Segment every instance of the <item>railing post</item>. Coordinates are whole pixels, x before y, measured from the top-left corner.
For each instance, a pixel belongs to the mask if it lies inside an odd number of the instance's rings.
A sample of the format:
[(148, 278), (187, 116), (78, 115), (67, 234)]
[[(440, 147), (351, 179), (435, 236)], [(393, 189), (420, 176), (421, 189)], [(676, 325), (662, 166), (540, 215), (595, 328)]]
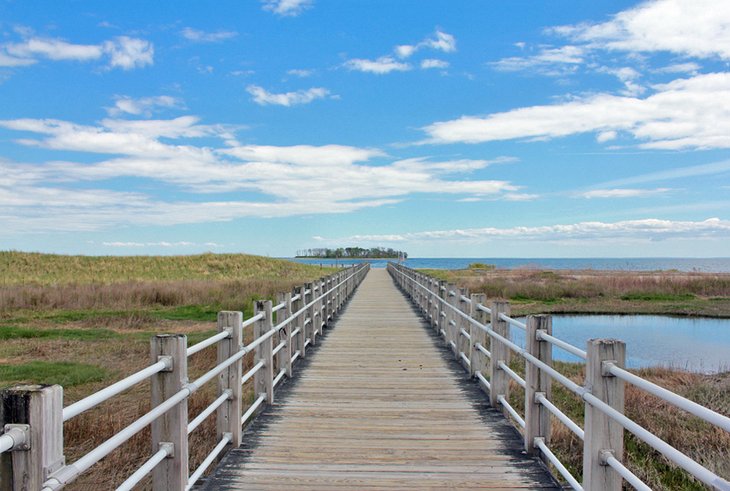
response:
[[(225, 391), (229, 392), (229, 399), (219, 407), (216, 412), (217, 422), (217, 436), (219, 442), (226, 433), (232, 434), (231, 444), (234, 448), (239, 446), (241, 442), (242, 386), (241, 388), (242, 372), (242, 361), (239, 360), (218, 375), (218, 394), (222, 395)], [(217, 318), (217, 332), (230, 331), (229, 337), (217, 343), (217, 364), (221, 364), (240, 350), (243, 343), (242, 322), (242, 312), (228, 311), (220, 311)]]
[(440, 336), (442, 330), (444, 333), (444, 338), (446, 338), (446, 328), (447, 324), (446, 311), (449, 309), (444, 305), (448, 300), (448, 296), (447, 291), (448, 289), (446, 281), (440, 280), (437, 285), (439, 298), (438, 303), (438, 311), (436, 327), (436, 334)]
[[(471, 371), (470, 366), (460, 357), (462, 352), (469, 360), (471, 346), (469, 341), (466, 337), (462, 335), (461, 330), (468, 332), (470, 324), (465, 317), (457, 314), (457, 324), (455, 329), (457, 358), (464, 369), (466, 371), (471, 375)], [(469, 298), (470, 294), (469, 290), (465, 288), (459, 288), (457, 291), (457, 304), (459, 311), (466, 315), (470, 315), (470, 308), (469, 303), (465, 301), (461, 296)]]
[[(264, 362), (264, 366), (255, 373), (254, 378), (255, 395), (257, 397), (266, 394), (268, 404), (273, 404), (274, 400), (273, 381), (274, 376), (273, 367), (273, 336), (271, 336), (256, 347), (254, 363)], [(254, 314), (263, 313), (263, 318), (254, 323), (254, 338), (257, 339), (262, 336), (267, 334), (273, 327), (272, 314), (272, 301), (255, 301)]]
[[(477, 344), (481, 345), (485, 350), (488, 345), (486, 332), (473, 324), (469, 323), (470, 343), (469, 349), (470, 363), (470, 374), (473, 378), (478, 373), (483, 373), (485, 365), (485, 355), (478, 350)], [(470, 316), (482, 325), (486, 325), (488, 322), (487, 313), (477, 308), (477, 304), (484, 304), (486, 301), (486, 294), (471, 294)], [(483, 388), (482, 384), (478, 385)]]
[(327, 323), (328, 319), (328, 311), (329, 309), (328, 304), (329, 294), (327, 294), (329, 282), (328, 277), (324, 277), (320, 279), (321, 289), (321, 295), (324, 295), (321, 301), (320, 308), (321, 313), (322, 311), (322, 322), (321, 333), (323, 333)]
[[(623, 427), (601, 411), (586, 402), (585, 407), (585, 425), (583, 465), (583, 486), (586, 491), (620, 491), (622, 483), (622, 477), (605, 463), (604, 452), (611, 452), (617, 460), (623, 461)], [(608, 372), (605, 362), (609, 361), (619, 367), (625, 367), (625, 343), (619, 340), (607, 339), (590, 339), (587, 344), (586, 376), (585, 385), (591, 394), (623, 414), (624, 410), (624, 382)]]
[[(302, 352), (303, 353), (306, 346), (306, 342), (308, 339), (313, 346), (314, 344), (314, 320), (312, 314), (314, 310), (314, 306), (306, 307), (312, 300), (314, 297), (314, 283), (305, 283), (303, 292), (303, 296), (304, 301), (301, 308), (305, 308), (302, 320), (302, 329), (304, 333)], [(306, 320), (309, 319), (309, 323), (305, 325)], [(307, 290), (309, 290), (308, 294), (304, 294)]]
[(0, 454), (0, 487), (3, 491), (20, 490), (40, 490), (47, 477), (65, 464), (63, 452), (63, 424), (62, 420), (63, 398), (63, 388), (58, 385), (47, 386), (37, 385), (18, 385), (3, 390), (0, 394), (0, 424), (4, 432), (8, 432), (12, 429), (25, 434), (25, 442), (11, 451)]
[[(492, 336), (490, 346), (491, 357), (490, 362), (490, 403), (494, 408), (501, 407), (498, 396), (503, 395), (505, 399), (509, 399), (509, 376), (499, 366), (500, 361), (509, 366), (511, 351), (501, 342)], [(493, 301), (491, 308), (491, 325), (493, 330), (504, 338), (509, 339), (509, 324), (505, 321), (499, 318), (499, 314), (510, 315), (510, 306), (508, 302), (504, 301)]]
[[(152, 488), (156, 491), (185, 489), (188, 479), (188, 437), (187, 433), (188, 415), (188, 399), (186, 398), (151, 423), (152, 452), (157, 453), (162, 445), (172, 444), (172, 454), (155, 467), (152, 472)], [(151, 340), (151, 362), (156, 363), (162, 360), (167, 360), (169, 368), (151, 377), (151, 408), (156, 407), (181, 390), (188, 381), (187, 356), (187, 337), (183, 335), (156, 335)]]
[(324, 295), (325, 291), (325, 282), (323, 277), (319, 281), (320, 290), (319, 291), (320, 300), (319, 300), (317, 308), (320, 315), (320, 319), (318, 325), (320, 335), (324, 334), (323, 333), (324, 327), (326, 323), (326, 298)]
[[(447, 284), (447, 294), (448, 302), (451, 307), (447, 311), (447, 327), (446, 331), (447, 335), (447, 343), (453, 352), (454, 358), (458, 360), (459, 356), (458, 333), (458, 316), (454, 309), (458, 309), (460, 304), (459, 299), (458, 288), (453, 284)], [(454, 293), (453, 297), (451, 294), (452, 290)]]
[(430, 295), (431, 299), (431, 325), (432, 329), (437, 330), (439, 323), (439, 314), (440, 302), (437, 300), (440, 296), (439, 286), (439, 282), (434, 279), (432, 279), (430, 284), (430, 288), (434, 295)]
[[(282, 367), (286, 369), (286, 377), (292, 378), (292, 365), (291, 361), (292, 355), (292, 348), (293, 340), (291, 339), (292, 325), (293, 320), (285, 325), (280, 331), (279, 339), (284, 341), (287, 344), (277, 353), (277, 366), (280, 370)], [(292, 313), (292, 308), (291, 293), (282, 293), (278, 295), (277, 303), (284, 302), (284, 307), (277, 312), (277, 325), (290, 318)]]
[[(535, 438), (541, 437), (547, 445), (550, 441), (551, 433), (550, 412), (536, 399), (537, 394), (543, 394), (549, 401), (551, 397), (551, 377), (538, 367), (526, 360), (525, 365), (526, 382), (525, 405), (525, 449), (528, 454), (541, 453), (534, 447)], [(552, 346), (546, 341), (538, 339), (538, 332), (552, 335), (552, 317), (548, 315), (540, 315), (538, 316), (528, 316), (526, 324), (526, 348), (529, 353), (547, 365), (552, 367)], [(542, 455), (543, 460), (547, 461), (546, 456)]]

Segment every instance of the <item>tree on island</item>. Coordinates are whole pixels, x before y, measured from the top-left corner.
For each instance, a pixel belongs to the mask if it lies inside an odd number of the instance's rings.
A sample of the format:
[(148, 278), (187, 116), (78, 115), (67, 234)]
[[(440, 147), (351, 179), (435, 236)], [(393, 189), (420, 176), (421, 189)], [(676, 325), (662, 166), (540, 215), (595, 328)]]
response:
[(398, 251), (391, 248), (377, 247), (371, 248), (349, 247), (335, 249), (325, 248), (317, 248), (298, 250), (296, 254), (297, 258), (326, 258), (330, 259), (341, 258), (373, 258), (377, 259), (392, 258), (407, 258), (408, 254), (402, 251)]

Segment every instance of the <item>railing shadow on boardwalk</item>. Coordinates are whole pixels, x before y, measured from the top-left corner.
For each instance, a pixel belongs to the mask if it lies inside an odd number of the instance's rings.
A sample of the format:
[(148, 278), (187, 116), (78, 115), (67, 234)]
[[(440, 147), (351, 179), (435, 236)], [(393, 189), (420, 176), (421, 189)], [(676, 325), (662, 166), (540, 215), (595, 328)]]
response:
[[(588, 341), (586, 351), (552, 336), (552, 321), (549, 315), (528, 316), (524, 323), (511, 318), (509, 302), (493, 301), (488, 308), (485, 294), (471, 294), (466, 290), (399, 264), (389, 263), (388, 270), (401, 289), (411, 300), (434, 331), (451, 351), (454, 358), (484, 391), (492, 406), (503, 410), (505, 416), (513, 421), (523, 436), (525, 452), (538, 456), (557, 470), (573, 490), (620, 490), (624, 482), (638, 490), (651, 489), (624, 465), (624, 430), (628, 431), (711, 489), (730, 491), (730, 483), (662, 440), (624, 415), (624, 386), (628, 383), (700, 419), (721, 431), (730, 432), (730, 418), (706, 408), (625, 370), (625, 343), (612, 339), (593, 339)], [(553, 419), (563, 424), (583, 442), (583, 480), (580, 484), (550, 449)], [(584, 401), (584, 429), (579, 426), (557, 407), (551, 397), (553, 379)], [(552, 367), (552, 347), (564, 350), (584, 360), (586, 364), (585, 384), (580, 386)], [(509, 403), (511, 384), (524, 390), (524, 418)], [(514, 354), (525, 361), (525, 379), (510, 368), (510, 360)], [(525, 332), (526, 346), (522, 348), (510, 340), (510, 328), (516, 328)]]
[[(180, 491), (190, 489), (220, 455), (241, 443), (242, 427), (265, 407), (273, 403), (275, 389), (285, 377), (292, 377), (294, 364), (305, 357), (308, 350), (349, 300), (369, 270), (368, 263), (349, 268), (294, 289), (292, 293), (279, 294), (275, 305), (270, 301), (257, 301), (254, 306), (254, 316), (244, 321), (242, 312), (220, 312), (218, 316), (218, 334), (188, 348), (185, 335), (158, 335), (151, 339), (151, 365), (67, 407), (63, 408), (63, 389), (59, 386), (22, 385), (3, 390), (0, 395), (0, 490), (58, 490), (71, 483), (87, 470), (145, 428), (151, 427), (151, 456), (117, 490), (131, 490), (151, 473), (154, 491)], [(64, 457), (63, 423), (146, 380), (151, 380), (151, 410), (73, 463), (66, 464)], [(216, 413), (217, 443), (197, 469), (189, 474), (188, 455), (188, 437), (209, 417)], [(188, 417), (188, 400), (192, 394), (214, 379), (218, 381), (218, 397), (191, 421)], [(194, 381), (188, 379), (188, 357), (214, 346), (217, 351), (217, 365)], [(254, 402), (247, 408), (243, 408), (243, 385), (253, 378)], [(244, 328), (253, 328), (253, 342), (243, 345)], [(243, 373), (244, 361), (250, 362), (251, 369)]]

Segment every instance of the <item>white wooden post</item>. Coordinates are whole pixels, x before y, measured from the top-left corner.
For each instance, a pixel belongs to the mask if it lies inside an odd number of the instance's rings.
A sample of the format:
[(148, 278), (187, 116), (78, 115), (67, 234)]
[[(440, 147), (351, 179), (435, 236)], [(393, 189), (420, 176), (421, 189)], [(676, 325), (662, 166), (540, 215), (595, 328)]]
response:
[[(550, 444), (551, 432), (550, 414), (547, 408), (536, 400), (537, 394), (542, 393), (549, 401), (551, 397), (551, 382), (552, 378), (541, 369), (527, 360), (525, 370), (526, 375), (525, 412), (525, 449), (528, 454), (540, 453), (547, 464), (547, 458), (536, 449), (534, 443), (536, 438), (541, 437), (546, 444)], [(537, 338), (538, 331), (552, 335), (552, 317), (548, 315), (540, 315), (538, 316), (528, 316), (526, 326), (526, 348), (529, 353), (547, 365), (552, 367), (552, 344)]]
[[(268, 404), (273, 404), (274, 400), (273, 381), (274, 376), (273, 367), (273, 335), (257, 346), (255, 350), (255, 365), (263, 360), (264, 366), (255, 373), (254, 378), (254, 384), (256, 397), (266, 394)], [(263, 313), (264, 315), (262, 319), (254, 323), (254, 338), (256, 339), (268, 333), (272, 328), (272, 301), (255, 301), (254, 314)]]
[[(461, 330), (463, 330), (468, 333), (470, 324), (466, 318), (458, 314), (457, 319), (456, 333), (457, 345), (457, 356), (464, 369), (471, 375), (471, 369), (461, 357), (462, 352), (469, 359), (471, 347), (469, 339), (462, 335)], [(465, 288), (461, 288), (457, 291), (459, 311), (467, 315), (470, 315), (470, 306), (468, 302), (461, 297), (469, 298), (470, 294), (469, 290)]]
[[(478, 372), (483, 374), (486, 364), (485, 355), (478, 350), (477, 343), (486, 349), (489, 345), (487, 342), (487, 333), (483, 330), (471, 323), (469, 325), (469, 332), (471, 337), (469, 353), (470, 359), (470, 374), (473, 378)], [(477, 308), (477, 304), (484, 304), (486, 301), (486, 294), (471, 294), (470, 316), (484, 326), (488, 323), (487, 313)], [(480, 382), (479, 386), (484, 389)]]
[[(166, 490), (181, 490), (187, 486), (189, 468), (187, 427), (188, 421), (188, 399), (186, 398), (151, 423), (152, 452), (157, 453), (162, 445), (172, 445), (172, 454), (155, 467), (152, 472), (152, 488), (157, 491)], [(183, 335), (156, 335), (151, 340), (151, 363), (156, 363), (161, 360), (169, 360), (170, 368), (151, 377), (151, 407), (156, 407), (181, 390), (188, 381), (187, 358), (187, 337)]]
[[(440, 299), (438, 302), (438, 311), (436, 327), (436, 334), (440, 337), (442, 329), (446, 334), (446, 330), (447, 320), (445, 314), (448, 309), (444, 303), (448, 301), (447, 290), (448, 290), (446, 281), (442, 280), (438, 282), (438, 295)], [(444, 337), (446, 336), (444, 333)]]
[[(280, 330), (279, 340), (286, 343), (284, 347), (277, 353), (277, 365), (278, 369), (285, 368), (287, 377), (292, 378), (292, 365), (291, 361), (293, 340), (291, 338), (293, 319)], [(292, 308), (291, 293), (283, 293), (278, 295), (278, 303), (284, 302), (284, 307), (277, 312), (277, 325), (290, 318), (292, 313)]]
[[(610, 418), (601, 411), (586, 403), (585, 408), (585, 425), (583, 467), (583, 486), (586, 491), (620, 491), (622, 483), (622, 477), (606, 464), (602, 455), (603, 451), (610, 451), (617, 460), (623, 461), (623, 427)], [(624, 410), (624, 382), (609, 373), (604, 362), (609, 361), (620, 367), (625, 367), (625, 343), (619, 340), (607, 339), (590, 339), (587, 344), (586, 378), (585, 386), (593, 395), (623, 414)]]
[[(218, 376), (218, 394), (220, 395), (227, 391), (230, 395), (227, 401), (222, 404), (216, 411), (217, 423), (217, 437), (219, 442), (226, 433), (232, 434), (231, 444), (234, 448), (240, 446), (241, 442), (242, 389), (242, 361), (240, 360), (231, 365)], [(240, 350), (243, 343), (242, 320), (243, 312), (229, 311), (220, 311), (217, 318), (217, 332), (230, 331), (229, 337), (217, 343), (217, 364), (221, 364)]]
[[(459, 356), (458, 321), (458, 316), (454, 309), (458, 309), (460, 304), (459, 299), (458, 288), (453, 284), (447, 284), (447, 293), (448, 303), (453, 308), (448, 308), (447, 313), (447, 318), (448, 322), (446, 331), (447, 335), (447, 343), (451, 349), (455, 359), (458, 360)], [(454, 292), (453, 297), (450, 292)], [(451, 346), (451, 342), (453, 342), (453, 346)]]
[(303, 359), (306, 355), (306, 341), (308, 337), (307, 333), (309, 328), (305, 324), (308, 314), (308, 309), (303, 308), (306, 306), (308, 297), (306, 293), (307, 288), (307, 284), (305, 284), (301, 287), (301, 298), (298, 310), (303, 310), (299, 317), (298, 324), (300, 327), (299, 344), (300, 355)]
[(0, 394), (0, 424), (4, 432), (14, 431), (25, 433), (25, 442), (11, 451), (0, 454), (0, 487), (3, 491), (20, 490), (36, 490), (41, 489), (46, 478), (65, 464), (63, 452), (63, 424), (62, 420), (63, 398), (63, 388), (58, 385), (47, 386), (37, 385), (19, 385), (2, 390)]
[(439, 282), (433, 278), (431, 281), (431, 291), (435, 294), (431, 296), (431, 325), (432, 329), (437, 330), (439, 325), (439, 313), (440, 303), (438, 299), (439, 297), (440, 299)]
[(306, 286), (311, 292), (307, 302), (312, 304), (307, 310), (308, 317), (310, 321), (308, 325), (308, 329), (309, 335), (307, 336), (310, 340), (312, 346), (316, 345), (316, 339), (317, 331), (316, 324), (318, 316), (316, 314), (317, 302), (313, 300), (315, 300), (317, 296), (317, 292), (315, 289), (315, 283), (308, 283)]
[[(504, 362), (505, 365), (509, 365), (511, 354), (510, 350), (501, 342), (492, 337), (491, 339), (490, 382), (490, 402), (493, 407), (498, 408), (502, 408), (497, 396), (502, 395), (505, 399), (509, 399), (509, 376), (499, 366), (499, 361)], [(504, 301), (493, 301), (491, 308), (491, 325), (493, 330), (504, 338), (509, 339), (509, 326), (506, 321), (499, 318), (499, 314), (502, 313), (508, 316), (510, 315), (510, 306), (508, 302)]]

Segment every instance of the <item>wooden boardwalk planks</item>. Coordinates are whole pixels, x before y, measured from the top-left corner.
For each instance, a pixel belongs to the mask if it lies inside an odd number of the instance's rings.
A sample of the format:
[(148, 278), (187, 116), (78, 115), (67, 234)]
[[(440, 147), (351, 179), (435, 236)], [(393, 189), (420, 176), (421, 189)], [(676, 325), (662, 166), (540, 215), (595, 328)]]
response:
[(299, 490), (339, 489), (559, 489), (537, 460), (524, 457), (518, 436), (500, 414), (492, 410), (478, 390), (448, 358), (385, 271), (375, 269), (370, 272), (333, 330), (323, 338), (322, 346), (309, 352), (305, 368), (297, 373), (293, 382), (276, 403), (260, 416), (244, 436), (245, 444), (228, 453), (204, 489), (274, 490), (295, 487)]

